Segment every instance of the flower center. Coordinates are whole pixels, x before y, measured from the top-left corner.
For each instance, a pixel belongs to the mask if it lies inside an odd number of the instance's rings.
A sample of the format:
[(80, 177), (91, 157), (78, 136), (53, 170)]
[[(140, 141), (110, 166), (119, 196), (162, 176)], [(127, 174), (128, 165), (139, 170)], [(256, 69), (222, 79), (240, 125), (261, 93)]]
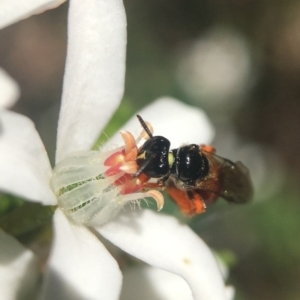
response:
[(121, 134), (124, 142), (124, 146), (111, 151), (94, 151), (74, 153), (57, 164), (54, 169), (51, 181), (51, 188), (57, 197), (58, 205), (70, 219), (76, 223), (90, 225), (101, 225), (109, 221), (117, 215), (126, 203), (130, 202), (139, 206), (140, 200), (146, 197), (153, 197), (157, 203), (159, 211), (163, 206), (164, 201), (162, 194), (156, 190), (144, 191), (143, 183), (150, 178), (144, 178), (142, 174), (136, 176), (138, 169), (136, 162), (138, 150), (137, 143), (145, 136), (142, 132), (136, 141), (132, 134), (123, 130)]

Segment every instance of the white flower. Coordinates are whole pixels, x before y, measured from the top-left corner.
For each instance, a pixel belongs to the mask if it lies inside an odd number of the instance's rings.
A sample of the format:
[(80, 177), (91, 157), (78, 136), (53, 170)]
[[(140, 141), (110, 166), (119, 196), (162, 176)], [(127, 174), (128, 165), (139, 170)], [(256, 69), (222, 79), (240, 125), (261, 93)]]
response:
[(0, 229), (0, 295), (1, 299), (5, 300), (28, 299), (33, 299), (36, 293), (38, 280), (38, 261), (30, 250), (25, 249), (20, 243)]
[[(0, 0), (0, 29), (1, 29), (9, 25), (26, 18), (34, 14), (40, 13), (48, 9), (55, 8), (67, 0), (28, 0), (24, 1), (14, 0), (4, 1), (6, 0)], [(9, 6), (8, 4), (9, 1)]]
[[(119, 298), (122, 282), (122, 276), (117, 263), (97, 237), (97, 232), (122, 249), (153, 266), (176, 274), (185, 279), (190, 288), (194, 299), (216, 300), (229, 299), (222, 277), (211, 251), (189, 227), (180, 223), (172, 217), (156, 213), (149, 210), (123, 213), (117, 219), (102, 226), (94, 226), (92, 231), (84, 225), (76, 225), (67, 218), (59, 207), (54, 213), (54, 240), (47, 266), (40, 295), (41, 299), (96, 299), (107, 300)], [(60, 162), (78, 151), (89, 151), (101, 131), (119, 104), (124, 88), (126, 33), (126, 18), (122, 0), (71, 0), (69, 11), (69, 31), (68, 50), (61, 109), (59, 117), (56, 161)], [(28, 118), (12, 112), (2, 111), (0, 117), (3, 128), (0, 143), (0, 190), (20, 196), (30, 201), (40, 202), (45, 205), (55, 205), (57, 200), (50, 186), (52, 172), (46, 151), (39, 136), (32, 123)], [(171, 99), (163, 99), (139, 113), (147, 120), (151, 121), (157, 134), (166, 135), (173, 141), (165, 128), (176, 131), (174, 141), (189, 142), (207, 143), (213, 134), (203, 113)], [(0, 267), (1, 281), (1, 299), (16, 299), (25, 289), (36, 288), (36, 278), (37, 264), (30, 252), (1, 231), (0, 236), (0, 259), (5, 261)], [(15, 5), (15, 1), (2, 1), (1, 5), (8, 13)], [(32, 271), (28, 276), (28, 285), (23, 286), (23, 277), (27, 275), (26, 269)], [(22, 14), (20, 6), (19, 15), (25, 16), (30, 13), (30, 7), (26, 5), (26, 13)], [(31, 5), (31, 13), (36, 12), (36, 5)], [(16, 253), (8, 253), (10, 246)], [(50, 3), (54, 1), (43, 1), (45, 5)], [(188, 130), (191, 126), (198, 131)]]
[(19, 88), (17, 84), (4, 70), (0, 68), (0, 109), (5, 108), (12, 107), (18, 98), (20, 93)]
[[(144, 267), (135, 267), (127, 269), (123, 274), (124, 278), (123, 283), (123, 287), (120, 300), (130, 300), (134, 299), (153, 300), (153, 299), (158, 300), (170, 299), (175, 300), (192, 300), (193, 298), (190, 288), (182, 278), (174, 274), (156, 268)], [(233, 299), (234, 295), (234, 289), (229, 286), (226, 289), (226, 299)], [(132, 289), (135, 284), (136, 288)]]

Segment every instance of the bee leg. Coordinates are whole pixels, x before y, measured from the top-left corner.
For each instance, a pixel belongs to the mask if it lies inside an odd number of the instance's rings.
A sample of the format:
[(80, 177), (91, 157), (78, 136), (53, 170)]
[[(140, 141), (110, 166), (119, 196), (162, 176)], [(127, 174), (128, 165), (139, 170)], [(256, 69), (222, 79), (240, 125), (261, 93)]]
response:
[(174, 184), (170, 183), (169, 182), (166, 190), (169, 195), (174, 202), (179, 206), (179, 208), (183, 213), (184, 214), (188, 216), (192, 216), (196, 214), (204, 213), (206, 210), (206, 206), (204, 202), (204, 201), (200, 195), (192, 190), (184, 190), (177, 188)]
[(188, 198), (190, 199), (191, 209), (192, 212), (191, 215), (203, 213), (206, 211), (206, 205), (203, 199), (200, 194), (192, 190), (188, 190), (187, 193)]
[(166, 180), (162, 178), (163, 179), (160, 179), (156, 182), (149, 182), (150, 178), (143, 173), (137, 178), (139, 179), (141, 184), (142, 184), (142, 188), (145, 190), (152, 189), (157, 189), (162, 191), (164, 190), (166, 186), (165, 182)]

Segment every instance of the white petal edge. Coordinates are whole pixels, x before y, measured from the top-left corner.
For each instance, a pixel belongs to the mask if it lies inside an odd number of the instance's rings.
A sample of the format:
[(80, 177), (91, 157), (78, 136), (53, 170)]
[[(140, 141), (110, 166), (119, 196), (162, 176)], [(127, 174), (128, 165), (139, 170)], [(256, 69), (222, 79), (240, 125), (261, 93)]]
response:
[(20, 90), (18, 85), (14, 79), (5, 71), (1, 68), (0, 69), (0, 109), (13, 106), (19, 97), (20, 95)]
[(134, 299), (153, 300), (193, 300), (192, 294), (190, 289), (187, 283), (179, 276), (169, 272), (147, 266), (142, 267), (129, 268), (123, 272), (124, 278), (123, 283), (123, 287), (121, 295), (120, 300), (130, 300)]
[(0, 0), (0, 29), (5, 27), (31, 16), (31, 15), (44, 12), (45, 10), (55, 8), (67, 0), (28, 0), (24, 1), (16, 0)]
[(68, 31), (69, 35), (66, 68), (64, 80), (63, 94), (58, 129), (57, 152), (56, 161), (59, 161), (74, 151), (90, 150), (104, 127), (120, 103), (124, 91), (126, 46), (126, 16), (122, 0), (70, 0)]
[(226, 296), (226, 300), (234, 300), (235, 295), (235, 291), (234, 287), (230, 286), (226, 286), (226, 291), (225, 289)]
[(0, 230), (0, 283), (1, 299), (9, 300), (24, 299), (34, 299), (36, 295), (39, 276), (38, 271), (38, 260), (36, 259), (31, 251), (25, 248), (16, 240), (1, 229)]
[(41, 300), (61, 299), (68, 300), (114, 300), (119, 299), (121, 288), (122, 276), (117, 263), (94, 234), (85, 227), (71, 224), (61, 210), (57, 209), (54, 216), (54, 241), (47, 267), (44, 284), (42, 289)]
[(182, 224), (173, 217), (159, 214), (149, 210), (135, 212), (129, 212), (121, 215), (115, 220), (101, 227), (95, 228), (100, 234), (123, 250), (153, 266), (178, 275), (185, 279), (192, 291), (194, 300), (225, 300), (225, 288), (221, 273), (219, 269), (216, 261), (212, 253), (205, 243), (186, 225)]
[(32, 121), (26, 117), (10, 111), (2, 110), (0, 113), (0, 123), (1, 127), (0, 140), (0, 191), (19, 196), (31, 201), (38, 202), (47, 205), (56, 205), (56, 199), (50, 188), (49, 183), (52, 172), (49, 160), (46, 151), (38, 133)]
[[(163, 97), (158, 99), (138, 112), (144, 120), (150, 122), (154, 130), (154, 135), (159, 135), (164, 136), (170, 140), (172, 148), (177, 148), (184, 144), (210, 144), (214, 136), (214, 129), (212, 125), (204, 111), (196, 107), (185, 104), (174, 98), (168, 97)], [(136, 116), (134, 116), (123, 126), (124, 130), (128, 130), (137, 136), (142, 129)], [(113, 144), (118, 145), (123, 144), (118, 133), (110, 140), (109, 144)]]

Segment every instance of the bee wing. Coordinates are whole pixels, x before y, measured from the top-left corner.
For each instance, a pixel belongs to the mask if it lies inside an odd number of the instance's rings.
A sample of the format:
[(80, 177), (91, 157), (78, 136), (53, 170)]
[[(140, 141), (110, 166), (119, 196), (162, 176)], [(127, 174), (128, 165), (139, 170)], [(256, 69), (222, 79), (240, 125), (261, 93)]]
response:
[(204, 190), (208, 190), (219, 195), (226, 200), (230, 202), (239, 203), (245, 203), (250, 201), (253, 197), (253, 187), (248, 168), (239, 161), (235, 163), (227, 159), (218, 156), (212, 153), (206, 152), (205, 153), (210, 163), (211, 172), (209, 177), (206, 180), (197, 182), (197, 187)]

